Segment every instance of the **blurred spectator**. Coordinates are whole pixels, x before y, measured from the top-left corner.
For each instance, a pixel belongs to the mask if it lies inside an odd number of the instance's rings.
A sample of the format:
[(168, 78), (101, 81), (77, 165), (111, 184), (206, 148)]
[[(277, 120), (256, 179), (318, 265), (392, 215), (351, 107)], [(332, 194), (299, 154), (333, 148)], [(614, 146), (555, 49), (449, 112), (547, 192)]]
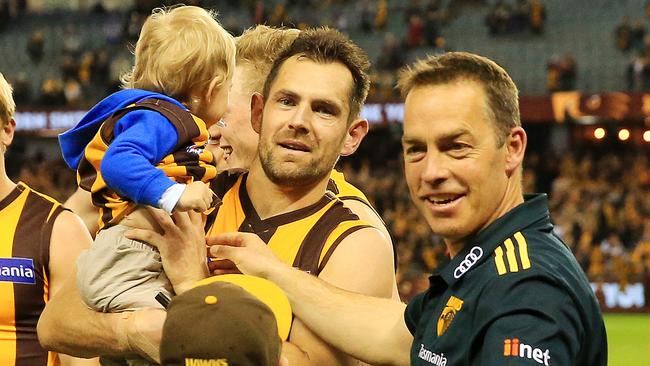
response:
[(105, 40), (107, 44), (112, 45), (118, 44), (122, 41), (123, 33), (122, 18), (116, 14), (110, 14), (104, 23), (102, 28), (102, 32)]
[(634, 50), (640, 51), (639, 50), (643, 49), (646, 30), (645, 26), (641, 20), (635, 20), (632, 24), (630, 30), (630, 47)]
[(423, 10), (420, 4), (420, 0), (410, 0), (404, 11), (404, 21), (407, 25), (410, 21), (411, 17), (416, 16), (420, 16), (423, 12)]
[(373, 28), (373, 11), (369, 0), (361, 0), (358, 6), (359, 8), (360, 29), (365, 33), (371, 33)]
[(384, 70), (393, 71), (398, 69), (403, 66), (405, 54), (403, 47), (395, 36), (390, 33), (386, 33), (382, 47), (382, 51), (377, 61), (377, 68), (380, 70)]
[(253, 24), (262, 24), (266, 23), (267, 16), (264, 1), (260, 0), (259, 0), (255, 2), (251, 8), (251, 20)]
[(431, 47), (435, 46), (437, 38), (441, 35), (440, 31), (441, 25), (441, 17), (439, 13), (433, 10), (428, 9), (426, 13), (422, 29), (424, 40), (425, 45)]
[(62, 50), (64, 54), (68, 54), (76, 57), (79, 55), (82, 48), (82, 41), (76, 30), (74, 25), (69, 23), (64, 27), (63, 38), (63, 48)]
[(139, 37), (140, 31), (146, 19), (147, 15), (142, 13), (137, 10), (133, 10), (127, 15), (126, 20), (123, 27), (123, 36), (126, 41), (130, 42), (135, 43)]
[(269, 22), (271, 26), (275, 26), (277, 27), (285, 25), (287, 23), (288, 18), (285, 5), (283, 3), (280, 3), (276, 4), (270, 18)]
[(406, 41), (409, 48), (415, 48), (421, 46), (423, 43), (423, 23), (421, 17), (417, 15), (414, 15), (410, 18), (407, 33), (407, 37)]
[[(338, 11), (334, 14), (333, 19), (333, 23), (338, 30), (347, 35), (349, 32), (349, 20), (348, 15), (346, 11)], [(236, 34), (242, 34), (240, 33), (242, 32), (238, 33)]]
[(61, 80), (49, 77), (43, 81), (41, 89), (41, 93), (39, 103), (44, 106), (54, 107), (59, 106), (65, 105), (66, 101)]
[(77, 58), (70, 54), (65, 54), (62, 59), (60, 66), (61, 75), (64, 81), (77, 78), (79, 73), (79, 65), (77, 61)]
[(100, 86), (106, 85), (109, 81), (109, 77), (110, 63), (111, 60), (109, 52), (106, 48), (103, 48), (95, 51), (90, 68), (90, 78), (93, 84)]
[(446, 39), (444, 37), (440, 36), (435, 39), (435, 42), (432, 48), (428, 53), (432, 55), (440, 55), (451, 50), (450, 49), (447, 45)]
[(18, 106), (27, 105), (32, 104), (32, 87), (30, 82), (27, 78), (25, 72), (20, 72), (12, 82), (13, 90), (13, 96), (15, 101)]
[(532, 26), (532, 22), (531, 5), (528, 0), (517, 0), (512, 12), (510, 20), (510, 31), (519, 33), (527, 29), (529, 24)]
[(385, 29), (388, 17), (388, 6), (386, 0), (379, 0), (376, 13), (374, 22), (376, 30), (382, 31)]
[(545, 21), (546, 17), (546, 12), (544, 4), (539, 0), (530, 0), (530, 25), (531, 31), (535, 34), (542, 34), (544, 30)]
[(650, 60), (646, 53), (647, 52), (642, 52), (637, 56), (633, 57), (627, 68), (627, 88), (631, 91), (641, 91), (650, 90)]
[(628, 51), (631, 46), (631, 33), (632, 31), (629, 19), (626, 15), (622, 20), (620, 24), (616, 28), (614, 34), (615, 36), (616, 46), (619, 50), (624, 51)]
[(67, 106), (73, 108), (77, 108), (82, 107), (83, 103), (82, 99), (83, 93), (81, 85), (78, 81), (74, 79), (66, 80), (64, 85), (63, 92)]
[(44, 35), (42, 31), (34, 31), (31, 36), (27, 44), (27, 52), (32, 62), (36, 63), (40, 63), (44, 55)]
[(510, 6), (502, 0), (498, 0), (492, 7), (489, 12), (486, 18), (486, 23), (488, 26), (489, 34), (492, 36), (507, 33), (510, 20), (511, 12)]
[(577, 65), (575, 60), (571, 55), (566, 55), (562, 57), (552, 57), (547, 66), (547, 88), (549, 92), (566, 91), (575, 90), (576, 86), (577, 70)]

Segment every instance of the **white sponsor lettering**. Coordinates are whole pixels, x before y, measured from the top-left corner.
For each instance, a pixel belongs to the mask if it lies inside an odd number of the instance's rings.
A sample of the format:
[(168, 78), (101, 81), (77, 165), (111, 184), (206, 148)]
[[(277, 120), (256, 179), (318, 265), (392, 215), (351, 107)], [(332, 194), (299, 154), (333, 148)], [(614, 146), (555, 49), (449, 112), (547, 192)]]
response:
[(8, 277), (34, 278), (34, 274), (32, 269), (28, 268), (24, 268), (21, 264), (19, 267), (8, 267), (0, 266), (0, 275)]
[(481, 248), (475, 245), (466, 256), (464, 260), (458, 265), (454, 271), (454, 278), (458, 279), (466, 273), (472, 266), (476, 264), (483, 254), (483, 252)]
[(418, 356), (419, 358), (437, 366), (446, 366), (448, 360), (444, 357), (444, 353), (437, 354), (425, 348), (422, 343)]

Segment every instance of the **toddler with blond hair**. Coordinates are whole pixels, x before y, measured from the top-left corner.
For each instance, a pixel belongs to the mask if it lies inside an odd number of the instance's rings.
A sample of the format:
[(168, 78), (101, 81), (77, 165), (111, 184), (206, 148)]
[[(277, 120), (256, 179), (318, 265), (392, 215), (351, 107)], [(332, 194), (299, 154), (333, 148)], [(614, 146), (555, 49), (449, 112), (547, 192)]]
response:
[(94, 243), (78, 260), (77, 284), (82, 298), (93, 309), (105, 312), (127, 311), (145, 307), (162, 307), (154, 298), (160, 292), (171, 297), (172, 289), (164, 274), (158, 250), (148, 244), (127, 239), (123, 233), (132, 227), (156, 228), (143, 205), (158, 207), (168, 212), (193, 210), (203, 212), (211, 206), (213, 195), (207, 183), (217, 174), (213, 155), (204, 149), (209, 136), (207, 128), (219, 121), (226, 110), (235, 61), (235, 46), (233, 37), (220, 26), (212, 12), (193, 6), (181, 6), (165, 9), (155, 9), (145, 22), (135, 48), (135, 66), (122, 79), (124, 89), (109, 96), (94, 106), (74, 128), (60, 135), (59, 139), (65, 162), (77, 172), (79, 186), (91, 193), (93, 204), (99, 208), (99, 229)]

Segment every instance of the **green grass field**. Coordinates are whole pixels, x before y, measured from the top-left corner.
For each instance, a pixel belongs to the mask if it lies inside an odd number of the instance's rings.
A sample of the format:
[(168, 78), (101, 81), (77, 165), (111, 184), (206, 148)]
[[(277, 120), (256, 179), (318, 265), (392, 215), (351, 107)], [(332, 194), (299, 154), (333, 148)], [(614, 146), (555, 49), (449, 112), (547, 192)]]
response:
[(609, 358), (609, 366), (650, 366), (650, 314), (605, 314), (605, 321), (608, 338)]

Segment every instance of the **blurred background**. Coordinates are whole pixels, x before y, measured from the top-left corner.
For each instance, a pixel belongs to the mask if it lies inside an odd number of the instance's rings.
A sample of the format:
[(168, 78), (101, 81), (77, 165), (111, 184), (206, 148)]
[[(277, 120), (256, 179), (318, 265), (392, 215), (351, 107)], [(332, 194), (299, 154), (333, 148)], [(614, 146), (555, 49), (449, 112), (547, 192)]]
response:
[[(494, 59), (508, 71), (520, 89), (522, 120), (530, 141), (524, 168), (524, 191), (549, 193), (552, 217), (556, 230), (573, 251), (589, 279), (606, 315), (611, 351), (611, 365), (650, 365), (650, 70), (650, 0), (296, 0), (240, 1), (188, 0), (183, 3), (217, 9), (221, 23), (235, 36), (254, 23), (301, 28), (323, 25), (339, 28), (367, 51), (373, 63), (371, 91), (363, 113), (371, 123), (371, 132), (354, 156), (340, 160), (339, 169), (368, 196), (387, 223), (397, 250), (399, 289), (404, 302), (428, 287), (428, 275), (448, 261), (443, 245), (411, 205), (402, 171), (400, 139), (403, 106), (394, 87), (398, 69), (420, 57), (450, 51), (470, 51)], [(88, 108), (119, 87), (118, 76), (133, 65), (130, 50), (146, 17), (154, 7), (178, 3), (173, 1), (131, 0), (0, 0), (0, 70), (13, 86), (18, 109), (18, 134), (7, 155), (9, 176), (63, 201), (76, 189), (75, 175), (62, 161), (55, 136), (78, 121)]]

